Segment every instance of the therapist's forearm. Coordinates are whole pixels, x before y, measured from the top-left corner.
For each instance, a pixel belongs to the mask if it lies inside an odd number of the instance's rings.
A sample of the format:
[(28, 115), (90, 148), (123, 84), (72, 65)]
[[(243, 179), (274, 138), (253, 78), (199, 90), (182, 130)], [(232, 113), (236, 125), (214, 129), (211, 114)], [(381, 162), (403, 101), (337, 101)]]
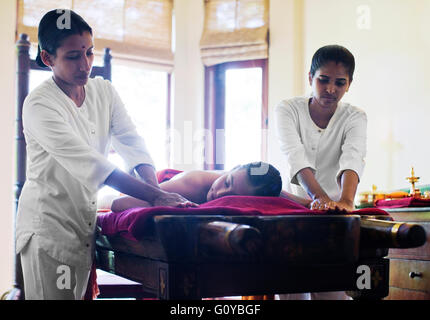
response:
[(279, 197), (293, 201), (302, 205), (308, 208), (310, 207), (312, 201), (295, 195), (282, 190), (279, 196)]
[(136, 165), (135, 169), (139, 175), (146, 183), (150, 184), (155, 187), (159, 188), (159, 186), (154, 167), (148, 164), (141, 164), (137, 166)]
[(322, 199), (326, 199), (328, 202), (330, 199), (327, 194), (322, 188), (315, 178), (314, 174), (310, 168), (304, 168), (297, 173), (297, 179), (300, 184), (311, 198), (313, 199), (311, 200)]
[(157, 197), (159, 197), (162, 192), (160, 189), (133, 177), (130, 175), (120, 170), (116, 169), (109, 175), (109, 177), (105, 180), (104, 184), (108, 185), (113, 188), (123, 193), (136, 198), (153, 203)]
[(354, 204), (354, 200), (356, 193), (359, 180), (357, 173), (351, 170), (345, 170), (342, 174), (340, 178), (341, 194), (340, 202), (344, 202), (348, 204), (353, 208)]

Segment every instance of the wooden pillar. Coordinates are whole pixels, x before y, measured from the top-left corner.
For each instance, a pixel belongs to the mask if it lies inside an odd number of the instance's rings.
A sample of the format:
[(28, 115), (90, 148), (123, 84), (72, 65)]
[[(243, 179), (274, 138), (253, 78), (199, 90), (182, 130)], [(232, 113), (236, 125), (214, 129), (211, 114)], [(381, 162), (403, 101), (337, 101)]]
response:
[[(22, 110), (25, 97), (28, 95), (29, 89), (29, 81), (30, 59), (29, 53), (30, 43), (26, 34), (21, 34), (19, 39), (16, 45), (17, 49), (17, 87), (16, 116), (16, 161), (15, 184), (15, 198), (14, 223), (15, 225), (19, 198), (26, 178), (26, 144), (23, 132), (22, 115)], [(23, 280), (20, 256), (16, 254), (14, 263), (15, 275), (13, 288), (6, 299), (17, 300), (24, 299), (24, 291)]]
[(205, 108), (204, 123), (207, 134), (205, 144), (205, 149), (204, 170), (224, 170), (225, 154), (225, 138), (223, 134), (225, 127), (225, 70), (223, 65), (216, 65), (205, 68)]
[(104, 62), (104, 71), (105, 73), (103, 77), (108, 80), (111, 81), (112, 81), (111, 62), (112, 57), (110, 53), (110, 48), (105, 48), (104, 50), (104, 54), (103, 58)]

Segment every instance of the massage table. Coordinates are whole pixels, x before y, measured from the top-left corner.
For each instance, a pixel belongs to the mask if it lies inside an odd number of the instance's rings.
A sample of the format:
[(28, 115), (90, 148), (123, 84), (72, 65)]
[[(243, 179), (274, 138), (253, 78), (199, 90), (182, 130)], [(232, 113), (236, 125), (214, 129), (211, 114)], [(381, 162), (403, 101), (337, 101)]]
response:
[(426, 238), (424, 229), (419, 225), (395, 222), (389, 215), (381, 215), (382, 210), (367, 211), (366, 215), (346, 214), (303, 214), (299, 209), (297, 214), (263, 216), (259, 215), (194, 215), (168, 214), (165, 209), (160, 215), (154, 214), (147, 219), (144, 230), (140, 230), (139, 240), (119, 234), (104, 235), (99, 229), (96, 240), (96, 264), (98, 268), (142, 284), (143, 296), (161, 299), (199, 299), (212, 297), (262, 295), (308, 292), (345, 291), (354, 299), (382, 299), (388, 295), (389, 285), (389, 261), (387, 257), (389, 248), (408, 248), (422, 245)]

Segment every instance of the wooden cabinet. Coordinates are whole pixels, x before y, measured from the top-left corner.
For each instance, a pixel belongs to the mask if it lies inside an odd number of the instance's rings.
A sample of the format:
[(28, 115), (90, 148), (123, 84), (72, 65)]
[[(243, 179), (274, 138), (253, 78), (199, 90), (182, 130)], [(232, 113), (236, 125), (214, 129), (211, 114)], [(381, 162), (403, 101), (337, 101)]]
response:
[(385, 299), (392, 300), (430, 300), (430, 208), (398, 208), (385, 210), (397, 221), (418, 223), (423, 226), (427, 235), (427, 240), (424, 245), (416, 248), (406, 249), (389, 249), (390, 267), (390, 287), (389, 296)]

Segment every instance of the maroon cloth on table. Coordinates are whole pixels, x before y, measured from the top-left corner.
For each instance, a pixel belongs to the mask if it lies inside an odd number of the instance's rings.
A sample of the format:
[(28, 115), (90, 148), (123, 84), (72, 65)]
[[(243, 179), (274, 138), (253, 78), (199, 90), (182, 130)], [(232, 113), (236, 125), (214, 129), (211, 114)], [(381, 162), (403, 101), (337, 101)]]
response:
[[(289, 200), (277, 197), (234, 196), (227, 196), (203, 204), (198, 207), (194, 208), (159, 207), (139, 208), (133, 208), (117, 213), (112, 213), (99, 214), (97, 223), (102, 228), (102, 234), (109, 236), (120, 234), (124, 237), (133, 240), (140, 240), (145, 233), (146, 227), (151, 223), (151, 218), (157, 215), (225, 215), (229, 216), (238, 215), (256, 216), (293, 215), (320, 215), (329, 214), (331, 212), (315, 210), (311, 210), (301, 205)], [(385, 211), (373, 208), (357, 210), (351, 214), (366, 215), (388, 215)]]
[(183, 172), (182, 171), (173, 169), (166, 169), (156, 172), (158, 183), (161, 183), (170, 180), (171, 178), (179, 173)]
[(392, 208), (413, 207), (430, 207), (430, 199), (419, 199), (411, 197), (406, 198), (390, 200), (379, 200), (375, 202), (376, 207), (381, 208)]

